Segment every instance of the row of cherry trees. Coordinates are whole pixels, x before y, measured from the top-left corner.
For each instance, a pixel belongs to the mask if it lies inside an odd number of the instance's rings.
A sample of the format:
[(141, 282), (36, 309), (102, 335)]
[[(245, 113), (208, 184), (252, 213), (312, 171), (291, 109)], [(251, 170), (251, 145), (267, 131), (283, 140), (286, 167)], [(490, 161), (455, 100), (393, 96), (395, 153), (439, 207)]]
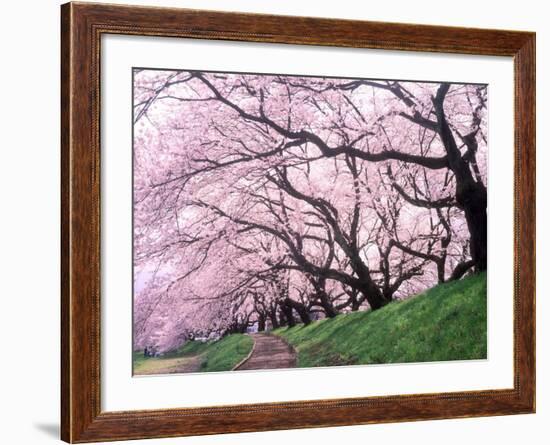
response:
[(135, 70), (134, 75), (134, 233), (135, 298), (134, 325), (136, 347), (153, 344), (164, 350), (175, 346), (186, 338), (243, 331), (253, 324), (261, 329), (304, 322), (366, 308), (376, 310), (396, 298), (403, 298), (441, 282), (462, 278), (463, 274), (487, 269), (486, 164), (486, 86), (443, 83), (427, 83), (179, 71)]

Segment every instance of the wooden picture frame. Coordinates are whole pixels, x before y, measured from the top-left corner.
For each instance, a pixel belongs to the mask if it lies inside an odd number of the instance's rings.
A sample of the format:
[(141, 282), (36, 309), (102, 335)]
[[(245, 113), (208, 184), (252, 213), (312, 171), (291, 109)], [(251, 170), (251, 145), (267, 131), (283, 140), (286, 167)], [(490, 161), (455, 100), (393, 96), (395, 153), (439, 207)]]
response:
[[(61, 351), (61, 439), (71, 443), (315, 427), (528, 413), (535, 412), (535, 33), (523, 32), (309, 18), (81, 3), (68, 3), (61, 7), (61, 111), (61, 223)], [(514, 388), (509, 389), (275, 403), (119, 412), (102, 412), (100, 400), (100, 232), (100, 39), (103, 34), (114, 34), (279, 43), (503, 56), (514, 57), (515, 100), (514, 286)]]

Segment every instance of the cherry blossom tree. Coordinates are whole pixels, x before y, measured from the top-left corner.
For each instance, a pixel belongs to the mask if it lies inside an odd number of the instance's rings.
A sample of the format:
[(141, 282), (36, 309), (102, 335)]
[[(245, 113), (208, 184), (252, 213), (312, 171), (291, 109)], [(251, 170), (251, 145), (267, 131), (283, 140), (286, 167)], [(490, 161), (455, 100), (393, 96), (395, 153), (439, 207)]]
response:
[(428, 83), (181, 71), (138, 70), (134, 74), (134, 252), (135, 290), (134, 318), (135, 347), (156, 346), (165, 351), (190, 338), (245, 331), (254, 325), (258, 330), (301, 322), (306, 324), (319, 317), (333, 317), (342, 312), (380, 308), (395, 299), (408, 297), (440, 282), (461, 278), (466, 272), (486, 270), (486, 149), (487, 86), (443, 83)]

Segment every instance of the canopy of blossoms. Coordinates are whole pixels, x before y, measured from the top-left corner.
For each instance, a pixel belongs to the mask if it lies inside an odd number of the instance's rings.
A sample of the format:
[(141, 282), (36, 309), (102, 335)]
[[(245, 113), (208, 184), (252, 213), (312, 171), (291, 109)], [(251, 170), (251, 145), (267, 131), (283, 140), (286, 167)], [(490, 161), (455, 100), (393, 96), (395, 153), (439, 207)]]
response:
[(244, 331), (253, 325), (260, 329), (303, 323), (349, 311), (380, 308), (391, 301), (412, 295), (438, 283), (461, 278), (465, 273), (486, 270), (486, 216), (487, 86), (480, 85), (179, 71), (134, 70), (134, 348), (154, 345), (164, 351), (179, 345), (184, 339)]

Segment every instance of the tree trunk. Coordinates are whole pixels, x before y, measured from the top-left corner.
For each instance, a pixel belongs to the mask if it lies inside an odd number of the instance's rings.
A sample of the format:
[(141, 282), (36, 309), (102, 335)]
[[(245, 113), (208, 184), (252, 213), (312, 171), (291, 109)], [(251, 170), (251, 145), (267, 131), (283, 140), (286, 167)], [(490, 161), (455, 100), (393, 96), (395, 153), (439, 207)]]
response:
[(265, 331), (266, 325), (266, 318), (265, 314), (261, 313), (262, 314), (258, 314), (258, 331), (261, 332)]
[(457, 185), (457, 202), (464, 211), (471, 238), (470, 241), (470, 253), (474, 262), (476, 272), (487, 270), (487, 195), (485, 187), (475, 183), (465, 190)]
[(289, 298), (285, 299), (285, 304), (294, 309), (298, 314), (300, 318), (300, 319), (304, 325), (307, 325), (311, 323), (311, 318), (309, 312), (307, 308), (304, 304), (295, 301)]
[[(434, 107), (438, 123), (438, 132), (446, 151), (449, 165), (455, 176), (456, 182), (456, 198), (458, 206), (464, 211), (470, 234), (470, 250), (476, 272), (484, 271), (487, 267), (487, 193), (484, 184), (476, 181), (473, 176), (468, 162), (463, 157), (456, 143), (455, 138), (445, 117), (443, 103), (451, 84), (442, 84), (433, 100)], [(475, 138), (471, 138), (470, 142), (473, 153), (477, 148)]]
[(276, 329), (280, 327), (279, 320), (278, 321), (276, 310), (274, 310), (269, 313), (270, 322), (271, 320), (272, 329)]
[(370, 273), (370, 271), (368, 267), (359, 256), (358, 252), (354, 252), (354, 254), (350, 256), (351, 261), (351, 265), (357, 276), (361, 284), (357, 286), (357, 290), (360, 291), (369, 304), (372, 310), (375, 310), (380, 308), (387, 304), (391, 299), (387, 301), (382, 292), (372, 279)]
[(311, 318), (309, 314), (309, 313), (305, 307), (301, 308), (295, 308), (300, 318), (300, 319), (304, 325), (309, 325), (311, 322)]
[(323, 309), (325, 313), (325, 315), (329, 318), (333, 318), (337, 316), (338, 312), (330, 301), (326, 292), (322, 291), (323, 292), (318, 292), (319, 302), (320, 300), (320, 305)]
[(284, 312), (281, 307), (281, 309), (278, 314), (279, 320), (279, 326), (281, 326), (282, 327), (287, 325), (288, 320)]
[(334, 307), (325, 289), (326, 279), (323, 277), (316, 280), (315, 279), (312, 283), (315, 289), (316, 295), (319, 301), (320, 306), (324, 309), (325, 315), (329, 318), (333, 318), (338, 315), (338, 311)]
[(386, 298), (369, 276), (367, 280), (362, 280), (362, 285), (358, 290), (362, 293), (369, 305), (372, 310), (376, 310), (384, 306), (390, 302), (392, 298)]
[(281, 311), (284, 315), (286, 319), (287, 323), (289, 327), (294, 327), (296, 324), (294, 319), (292, 306), (284, 302), (281, 306)]

